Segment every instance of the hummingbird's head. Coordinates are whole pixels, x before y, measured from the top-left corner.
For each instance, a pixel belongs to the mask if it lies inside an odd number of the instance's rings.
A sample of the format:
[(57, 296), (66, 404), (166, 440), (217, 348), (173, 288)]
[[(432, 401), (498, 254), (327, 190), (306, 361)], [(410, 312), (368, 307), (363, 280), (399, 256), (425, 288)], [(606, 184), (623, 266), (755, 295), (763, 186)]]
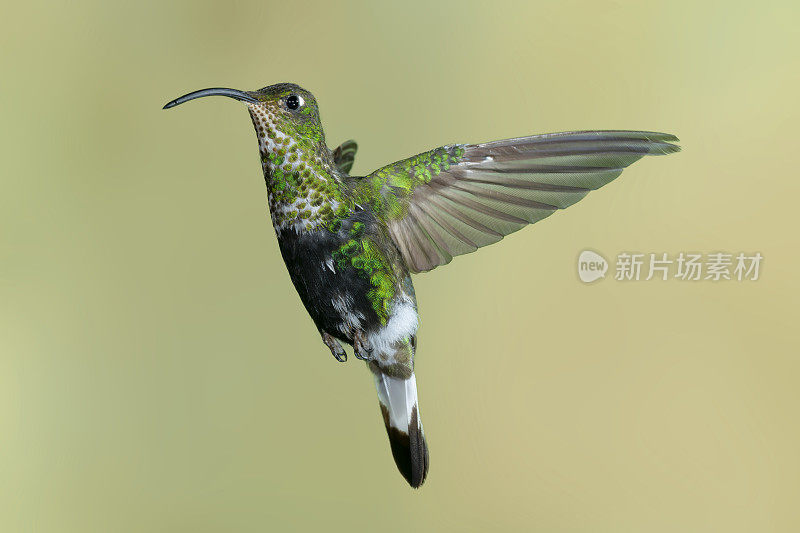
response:
[(280, 83), (252, 91), (245, 91), (223, 88), (204, 89), (184, 95), (166, 104), (164, 110), (196, 98), (215, 95), (226, 96), (242, 101), (247, 104), (258, 138), (261, 152), (266, 158), (270, 154), (285, 155), (288, 151), (301, 153), (306, 156), (315, 156), (328, 159), (329, 153), (325, 141), (316, 100), (310, 92), (292, 83)]
[(294, 84), (288, 83), (281, 83), (265, 87), (250, 93), (258, 102), (247, 104), (258, 136), (262, 153), (273, 153), (277, 150), (283, 155), (284, 151), (292, 148), (294, 152), (298, 149), (308, 155), (328, 152), (316, 100), (310, 92)]

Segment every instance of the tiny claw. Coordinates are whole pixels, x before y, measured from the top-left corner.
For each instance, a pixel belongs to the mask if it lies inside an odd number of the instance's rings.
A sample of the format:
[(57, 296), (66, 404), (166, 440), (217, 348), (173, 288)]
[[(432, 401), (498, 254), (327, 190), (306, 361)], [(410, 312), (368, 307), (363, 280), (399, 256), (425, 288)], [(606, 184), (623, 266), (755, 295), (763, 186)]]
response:
[(333, 337), (327, 333), (323, 333), (322, 338), (323, 342), (328, 346), (332, 354), (337, 361), (342, 362), (347, 362), (347, 355), (344, 349), (340, 343)]
[(353, 337), (353, 342), (354, 354), (359, 360), (370, 361), (371, 359), (372, 350), (367, 348), (368, 344), (364, 332), (361, 330), (356, 330)]

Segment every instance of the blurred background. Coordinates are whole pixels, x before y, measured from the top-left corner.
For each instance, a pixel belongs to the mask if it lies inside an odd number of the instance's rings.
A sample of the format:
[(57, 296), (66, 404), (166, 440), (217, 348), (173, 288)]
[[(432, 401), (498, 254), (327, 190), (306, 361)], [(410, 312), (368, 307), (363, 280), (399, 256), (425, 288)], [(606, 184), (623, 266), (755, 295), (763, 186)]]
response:
[[(796, 128), (799, 76), (796, 2), (317, 2), (19, 2), (7, 5), (0, 23), (0, 186), (0, 531), (359, 531), (797, 531), (800, 527), (800, 431), (798, 427), (798, 280)], [(355, 174), (449, 142), (477, 142), (552, 131), (613, 128), (667, 131), (681, 137), (682, 153), (638, 162), (615, 182), (573, 207), (494, 245), (415, 279), (422, 318), (417, 363), (421, 408), (431, 452), (431, 474), (421, 491), (411, 491), (394, 467), (369, 372), (358, 360), (339, 365), (320, 341), (288, 278), (269, 222), (255, 135), (244, 106), (225, 99), (201, 100), (165, 113), (163, 103), (188, 91), (215, 85), (251, 89), (294, 80), (316, 94), (330, 146), (354, 137), (359, 143)], [(585, 247), (614, 258), (618, 252), (759, 252), (765, 257), (758, 282), (579, 282), (574, 263)]]

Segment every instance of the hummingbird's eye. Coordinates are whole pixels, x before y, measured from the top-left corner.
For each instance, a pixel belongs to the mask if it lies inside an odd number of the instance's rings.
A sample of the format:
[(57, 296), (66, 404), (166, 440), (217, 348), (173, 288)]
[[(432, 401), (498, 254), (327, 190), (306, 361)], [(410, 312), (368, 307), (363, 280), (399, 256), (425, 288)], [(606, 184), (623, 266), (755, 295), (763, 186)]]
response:
[(292, 95), (288, 96), (286, 100), (286, 104), (287, 108), (291, 110), (295, 110), (299, 108), (303, 104), (303, 100), (300, 96), (292, 94)]

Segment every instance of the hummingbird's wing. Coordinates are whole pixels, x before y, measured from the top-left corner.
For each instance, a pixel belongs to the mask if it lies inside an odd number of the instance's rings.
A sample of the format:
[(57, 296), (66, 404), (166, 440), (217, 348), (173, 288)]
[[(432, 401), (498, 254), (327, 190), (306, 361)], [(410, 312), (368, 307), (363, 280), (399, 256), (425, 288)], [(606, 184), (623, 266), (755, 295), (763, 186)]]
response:
[(611, 182), (629, 165), (646, 155), (671, 154), (681, 148), (669, 142), (679, 140), (671, 134), (635, 131), (578, 131), (517, 138), (479, 144), (449, 145), (391, 164), (353, 182), (357, 202), (370, 204), (377, 218), (387, 223), (391, 235), (412, 273), (426, 271), (451, 261), (454, 256), (472, 252), (576, 202), (589, 192)]
[(354, 163), (355, 154), (357, 150), (357, 143), (352, 139), (344, 142), (332, 151), (334, 161), (338, 169), (344, 174), (349, 174), (350, 171)]

